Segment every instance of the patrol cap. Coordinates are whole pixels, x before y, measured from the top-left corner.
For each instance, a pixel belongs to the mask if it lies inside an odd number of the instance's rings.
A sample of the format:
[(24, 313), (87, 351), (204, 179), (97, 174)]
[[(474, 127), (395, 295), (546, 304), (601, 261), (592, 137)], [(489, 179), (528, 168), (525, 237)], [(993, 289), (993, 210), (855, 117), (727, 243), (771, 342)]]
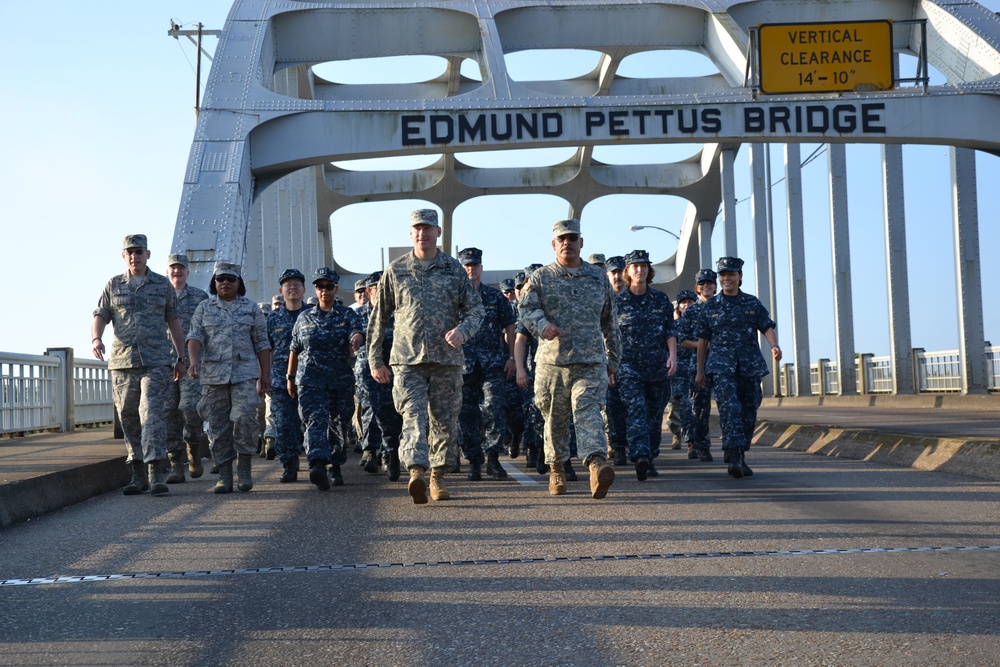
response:
[(305, 283), (305, 277), (303, 273), (298, 269), (291, 268), (283, 271), (279, 278), (279, 285), (283, 284), (286, 280), (293, 279), (297, 279)]
[(647, 251), (638, 249), (632, 251), (624, 256), (624, 263), (626, 266), (631, 264), (644, 263), (650, 264), (649, 256)]
[(130, 248), (135, 248), (148, 249), (147, 235), (141, 234), (131, 234), (124, 237), (123, 242), (122, 249), (126, 250)]
[(527, 273), (524, 271), (520, 271), (515, 274), (513, 279), (515, 288), (521, 288), (527, 280)]
[(344, 305), (344, 302), (342, 297), (338, 296), (336, 296), (334, 300), (335, 304), (340, 305)]
[(677, 297), (677, 302), (679, 303), (685, 299), (693, 301), (697, 301), (697, 296), (693, 291), (689, 290), (682, 290)]
[(512, 292), (515, 290), (515, 281), (512, 279), (505, 279), (500, 282), (500, 288), (503, 293)]
[(461, 264), (464, 266), (472, 264), (482, 264), (482, 250), (474, 247), (470, 247), (460, 250), (458, 253), (458, 258)]
[(365, 279), (360, 279), (355, 281), (354, 288), (354, 292), (364, 291), (366, 287), (366, 283)]
[(320, 281), (328, 281), (339, 285), (340, 277), (334, 270), (327, 267), (321, 267), (314, 272), (312, 282), (314, 284)]
[(553, 224), (553, 238), (558, 238), (565, 235), (572, 234), (581, 235), (579, 219), (571, 218), (572, 219), (561, 220)]
[(271, 301), (273, 306), (273, 304), (283, 305), (285, 301), (284, 296), (279, 293), (274, 296)]
[(382, 271), (377, 271), (368, 275), (365, 279), (365, 287), (368, 288), (376, 286), (379, 283), (383, 273)]
[(710, 269), (703, 269), (698, 271), (696, 275), (696, 284), (699, 284), (703, 282), (708, 282), (717, 283), (717, 276), (716, 272)]
[(742, 268), (744, 263), (742, 259), (735, 257), (722, 257), (717, 260), (717, 269), (719, 273), (726, 272), (742, 272)]
[(604, 254), (599, 253), (595, 253), (590, 255), (587, 259), (588, 263), (602, 266), (606, 264), (606, 259)]
[(189, 259), (186, 254), (169, 254), (167, 257), (167, 267), (177, 264), (179, 264), (185, 267), (189, 267)]
[(620, 271), (625, 269), (625, 258), (622, 256), (613, 256), (607, 259), (605, 266), (606, 271)]
[(239, 264), (221, 261), (217, 261), (214, 265), (213, 276), (226, 275), (230, 275), (239, 278), (241, 277), (241, 268)]
[(411, 212), (410, 221), (410, 226), (427, 225), (439, 227), (438, 214), (436, 210), (432, 209), (419, 209)]
[(542, 264), (534, 263), (529, 265), (529, 266), (525, 268), (525, 272), (528, 277), (531, 273), (538, 269), (542, 268)]

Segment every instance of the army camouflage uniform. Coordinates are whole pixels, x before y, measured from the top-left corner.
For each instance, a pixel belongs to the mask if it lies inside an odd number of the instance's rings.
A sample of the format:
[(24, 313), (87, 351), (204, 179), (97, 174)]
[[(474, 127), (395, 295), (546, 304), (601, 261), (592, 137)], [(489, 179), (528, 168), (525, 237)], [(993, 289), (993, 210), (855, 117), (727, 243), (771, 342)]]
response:
[[(579, 457), (586, 465), (595, 454), (603, 460), (606, 455), (607, 442), (601, 410), (607, 393), (608, 371), (617, 371), (621, 356), (621, 344), (611, 287), (602, 269), (584, 262), (578, 268), (566, 268), (555, 262), (533, 272), (520, 300), (521, 321), (538, 340), (534, 389), (536, 403), (544, 420), (545, 463), (562, 463), (570, 459), (569, 440), (570, 422), (575, 424)], [(563, 333), (552, 340), (545, 340), (542, 333), (549, 324), (557, 325)]]
[(94, 313), (113, 326), (114, 334), (108, 366), (111, 373), (113, 401), (123, 428), (128, 463), (141, 461), (147, 463), (167, 458), (167, 409), (173, 376), (172, 369), (176, 357), (171, 350), (171, 344), (164, 334), (164, 325), (179, 316), (175, 291), (167, 278), (148, 269), (141, 280), (127, 272), (114, 277), (106, 284)]
[(271, 382), (271, 417), (274, 423), (275, 437), (275, 449), (278, 459), (284, 464), (297, 458), (303, 452), (303, 425), (299, 413), (299, 401), (288, 394), (286, 376), (288, 371), (289, 349), (294, 327), (299, 317), (313, 308), (313, 305), (304, 302), (298, 311), (289, 311), (284, 304), (267, 316), (267, 330), (269, 342), (272, 347)]
[(463, 346), (465, 357), (462, 392), (463, 398), (459, 419), (460, 427), (460, 443), (464, 456), (471, 462), (484, 463), (486, 456), (492, 453), (500, 453), (504, 443), (510, 439), (510, 429), (505, 419), (505, 399), (507, 391), (504, 370), (505, 365), (510, 356), (508, 347), (504, 340), (505, 329), (516, 321), (511, 304), (499, 290), (483, 283), (478, 290), (485, 312), (482, 325), (474, 338)]
[(355, 310), (335, 304), (329, 312), (316, 307), (304, 312), (295, 323), (288, 349), (299, 357), (295, 381), (297, 387), (299, 413), (306, 430), (307, 461), (311, 464), (323, 462), (340, 465), (346, 462), (344, 433), (353, 413), (354, 379), (351, 364), (350, 338), (355, 334), (364, 335), (363, 322)]
[(192, 317), (191, 328), (185, 339), (198, 341), (202, 346), (200, 374), (202, 394), (198, 407), (199, 414), (208, 422), (213, 460), (220, 466), (237, 458), (237, 454), (255, 455), (260, 429), (256, 414), (260, 399), (257, 393), (257, 381), (260, 377), (259, 353), (270, 349), (264, 315), (256, 304), (244, 296), (237, 296), (232, 302), (225, 302), (215, 295), (199, 304)]
[[(186, 444), (200, 456), (203, 445), (207, 445), (207, 437), (204, 432), (203, 421), (197, 411), (197, 406), (201, 396), (201, 381), (186, 374), (179, 381), (170, 383), (167, 408), (167, 449), (169, 454), (184, 457)], [(190, 329), (191, 319), (198, 305), (209, 297), (209, 293), (187, 284), (180, 294), (176, 294), (182, 331), (185, 337)]]
[(367, 350), (369, 366), (372, 371), (385, 368), (382, 352), (383, 339), (391, 317), (395, 315), (393, 341), (389, 359), (393, 377), (393, 402), (403, 421), (399, 455), (403, 467), (450, 468), (457, 464), (458, 450), (457, 436), (464, 362), (463, 350), (451, 347), (445, 340), (445, 334), (456, 326), (466, 341), (471, 341), (480, 327), (484, 313), (482, 302), (473, 284), (458, 261), (441, 251), (431, 261), (419, 261), (412, 251), (390, 263), (384, 273), (375, 296), (367, 333)]
[(622, 343), (621, 363), (617, 375), (618, 390), (624, 407), (629, 459), (634, 462), (640, 457), (655, 459), (659, 453), (664, 409), (669, 396), (670, 382), (665, 365), (669, 356), (666, 339), (677, 336), (673, 326), (673, 305), (665, 293), (649, 287), (645, 294), (637, 295), (627, 289), (614, 297)]
[(762, 398), (761, 379), (770, 372), (761, 352), (756, 332), (763, 333), (777, 326), (757, 297), (741, 292), (731, 297), (720, 293), (705, 302), (699, 313), (697, 332), (699, 338), (710, 342), (705, 365), (705, 376), (713, 381), (722, 435), (722, 448), (727, 452), (745, 452), (750, 446), (756, 424), (757, 411)]

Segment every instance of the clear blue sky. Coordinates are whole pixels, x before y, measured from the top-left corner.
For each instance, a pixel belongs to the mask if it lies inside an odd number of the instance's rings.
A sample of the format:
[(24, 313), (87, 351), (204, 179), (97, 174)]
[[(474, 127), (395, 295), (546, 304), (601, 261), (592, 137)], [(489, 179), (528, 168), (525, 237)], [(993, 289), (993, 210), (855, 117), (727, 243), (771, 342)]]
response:
[[(8, 66), (2, 96), (5, 121), (0, 128), (5, 155), (0, 176), (4, 205), (2, 281), (21, 297), (0, 331), (0, 351), (40, 354), (48, 347), (74, 346), (78, 355), (89, 357), (91, 313), (104, 283), (124, 266), (119, 254), (121, 238), (128, 233), (147, 233), (153, 253), (150, 266), (161, 273), (170, 245), (194, 123), (194, 49), (188, 41), (168, 38), (169, 19), (221, 29), (230, 6), (229, 1), (151, 0), (110, 5), (65, 0), (45, 3), (8, 3), (4, 14), (9, 30), (0, 46)], [(947, 152), (945, 147), (905, 147), (906, 205), (912, 315), (913, 344), (931, 350), (956, 348), (958, 335)], [(888, 353), (887, 304), (878, 147), (855, 146), (849, 149), (850, 206), (856, 340), (858, 352)], [(516, 267), (550, 260), (549, 223), (566, 215), (566, 203), (551, 197), (533, 197), (500, 206), (490, 197), (468, 203), (456, 213), (455, 244), (484, 247), (486, 268)], [(677, 199), (621, 196), (598, 200), (581, 213), (587, 252), (621, 253), (646, 247), (657, 261), (671, 256), (677, 246), (673, 238), (658, 231), (628, 232), (629, 225), (648, 223), (679, 230), (686, 202)], [(834, 356), (831, 271), (825, 154), (805, 167), (807, 276), (812, 359)], [(381, 245), (407, 245), (405, 213), (426, 202), (404, 202), (343, 210), (334, 217), (334, 229), (346, 238), (334, 251), (340, 262), (359, 272), (379, 268)], [(979, 155), (981, 250), (986, 263), (1000, 250), (1000, 158)], [(780, 326), (789, 318), (782, 207), (775, 207), (781, 297), (775, 314)], [(993, 289), (986, 296), (986, 338), (1000, 343), (1000, 298)], [(753, 256), (748, 200), (738, 206), (740, 255)], [(747, 151), (742, 150), (737, 162), (737, 198), (748, 198)], [(651, 159), (690, 155), (696, 146), (663, 146), (648, 151)], [(773, 147), (775, 180), (782, 175), (782, 148)], [(598, 149), (596, 158), (614, 162), (614, 149)], [(774, 188), (775, 202), (785, 201), (782, 183)], [(721, 254), (721, 233), (714, 238), (715, 255)], [(380, 76), (381, 70), (361, 71), (354, 76)], [(543, 157), (530, 154), (518, 159), (530, 163)], [(570, 72), (579, 65), (570, 58), (564, 65)], [(803, 159), (817, 146), (802, 145)], [(1000, 11), (1000, 0), (983, 4)]]

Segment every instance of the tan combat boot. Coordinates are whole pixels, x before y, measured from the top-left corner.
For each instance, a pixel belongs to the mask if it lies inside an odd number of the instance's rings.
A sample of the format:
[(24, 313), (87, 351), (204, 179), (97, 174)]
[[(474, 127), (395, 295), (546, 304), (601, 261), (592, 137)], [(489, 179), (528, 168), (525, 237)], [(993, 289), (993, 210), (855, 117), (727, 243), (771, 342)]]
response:
[(564, 469), (564, 465), (559, 463), (549, 465), (549, 493), (553, 496), (566, 494), (567, 490)]
[(426, 504), (428, 500), (426, 476), (423, 468), (419, 466), (413, 466), (409, 468), (410, 478), (408, 485), (408, 491), (413, 500), (414, 504)]
[(615, 475), (614, 467), (604, 459), (594, 455), (591, 460), (589, 465), (590, 473), (590, 487), (593, 499), (601, 499), (606, 496), (608, 490), (614, 481)]
[(204, 470), (199, 443), (187, 443), (188, 453), (188, 470), (192, 479), (196, 479), (202, 476)]
[(450, 500), (450, 494), (444, 485), (444, 480), (445, 474), (443, 468), (432, 469), (430, 481), (430, 499), (437, 501)]

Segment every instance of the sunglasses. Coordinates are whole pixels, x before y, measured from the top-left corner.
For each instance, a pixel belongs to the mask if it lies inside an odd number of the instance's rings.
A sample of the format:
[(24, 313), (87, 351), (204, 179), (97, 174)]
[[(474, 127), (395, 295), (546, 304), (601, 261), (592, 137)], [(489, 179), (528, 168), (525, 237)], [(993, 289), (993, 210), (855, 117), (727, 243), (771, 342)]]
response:
[(228, 274), (216, 275), (215, 278), (216, 282), (224, 282), (228, 283), (231, 282), (233, 283), (238, 282), (239, 279), (235, 276), (233, 276)]
[(316, 283), (315, 286), (316, 289), (326, 291), (331, 291), (336, 289), (337, 285), (333, 283)]

